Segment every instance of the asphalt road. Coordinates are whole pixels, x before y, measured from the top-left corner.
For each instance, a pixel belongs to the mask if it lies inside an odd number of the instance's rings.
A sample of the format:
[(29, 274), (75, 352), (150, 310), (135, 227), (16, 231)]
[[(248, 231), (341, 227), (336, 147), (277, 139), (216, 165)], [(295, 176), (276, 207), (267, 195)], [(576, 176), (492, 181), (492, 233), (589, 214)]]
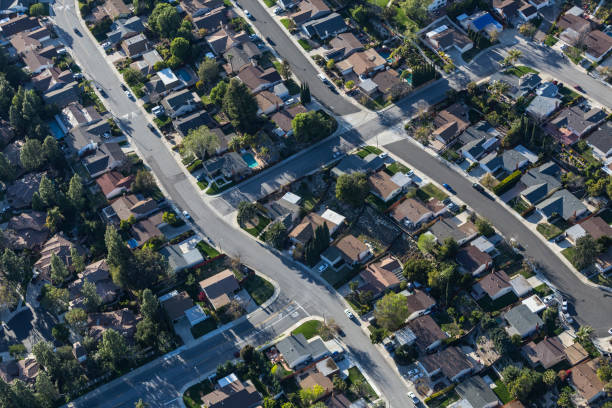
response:
[[(73, 0), (59, 0), (53, 7), (60, 36), (75, 56), (84, 73), (100, 84), (108, 95), (104, 102), (119, 121), (119, 125), (140, 152), (168, 194), (169, 200), (182, 209), (187, 209), (202, 232), (225, 252), (240, 257), (243, 262), (269, 276), (279, 284), (283, 299), (289, 299), (299, 304), (305, 313), (334, 319), (346, 333), (345, 344), (355, 359), (367, 372), (393, 407), (411, 407), (412, 403), (405, 393), (405, 385), (364, 332), (343, 314), (344, 304), (341, 297), (333, 290), (323, 285), (293, 262), (268, 249), (234, 226), (231, 219), (218, 217), (215, 212), (204, 203), (200, 194), (188, 180), (164, 143), (147, 128), (147, 121), (135, 103), (127, 98), (121, 89), (117, 77), (107, 62), (101, 50), (88, 35), (79, 36), (72, 30), (77, 27), (82, 33), (86, 32), (75, 12)], [(232, 357), (231, 351), (244, 344), (243, 338), (255, 344), (273, 337), (285, 327), (283, 322), (277, 328), (264, 325), (259, 333), (252, 327), (261, 322), (259, 317), (244, 327), (205, 342), (169, 361), (157, 360), (149, 366), (126, 375), (78, 399), (75, 407), (130, 407), (141, 397), (153, 407), (162, 407), (179, 397), (178, 390), (198, 374), (214, 370), (218, 363)], [(265, 320), (287, 305), (281, 300), (260, 319)]]

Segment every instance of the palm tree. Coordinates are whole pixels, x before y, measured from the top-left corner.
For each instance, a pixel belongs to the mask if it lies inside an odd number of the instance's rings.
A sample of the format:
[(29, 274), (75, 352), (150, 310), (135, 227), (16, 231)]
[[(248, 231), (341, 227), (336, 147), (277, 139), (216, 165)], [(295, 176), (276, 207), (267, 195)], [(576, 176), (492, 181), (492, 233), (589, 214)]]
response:
[(503, 94), (508, 91), (510, 87), (508, 83), (500, 81), (494, 81), (489, 84), (488, 89), (489, 91), (495, 99), (499, 102)]
[(506, 63), (506, 65), (514, 65), (522, 55), (522, 51), (515, 49), (510, 49), (506, 58), (504, 58), (504, 63)]
[(584, 342), (589, 340), (593, 332), (593, 329), (589, 326), (581, 326), (577, 332), (576, 333), (576, 339), (580, 342)]

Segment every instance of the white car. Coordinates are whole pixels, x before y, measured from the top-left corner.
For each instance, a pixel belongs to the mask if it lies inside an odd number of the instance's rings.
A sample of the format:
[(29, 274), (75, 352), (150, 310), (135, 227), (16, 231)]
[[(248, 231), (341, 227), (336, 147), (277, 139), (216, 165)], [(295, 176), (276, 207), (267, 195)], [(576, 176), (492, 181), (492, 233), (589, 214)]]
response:
[(328, 268), (328, 264), (326, 263), (322, 263), (324, 264), (321, 264), (318, 268), (319, 273), (321, 273), (327, 269)]
[(182, 213), (184, 217), (188, 220), (191, 220), (191, 217), (189, 213), (185, 210), (183, 210)]
[(353, 318), (354, 320), (354, 316), (353, 314), (349, 309), (345, 309), (344, 312), (348, 318), (352, 320)]
[(279, 15), (283, 13), (283, 9), (281, 7), (277, 7), (273, 10), (274, 14)]
[(418, 404), (420, 401), (416, 395), (414, 394), (415, 393), (411, 391), (406, 394), (412, 399), (413, 403)]
[(379, 158), (384, 159), (388, 157), (388, 153), (386, 152), (382, 152), (384, 153), (379, 154)]
[(611, 327), (608, 331), (609, 334), (612, 335), (612, 329)]
[(125, 90), (124, 92), (127, 97), (132, 100), (134, 99), (133, 95), (132, 94), (129, 90)]
[(244, 12), (247, 18), (251, 20), (254, 20), (254, 18), (251, 13), (247, 10), (245, 8)]
[(573, 322), (573, 318), (568, 314), (570, 313), (563, 313), (563, 316), (564, 318), (568, 324), (572, 324)]
[(411, 377), (412, 377), (418, 373), (419, 371), (416, 369), (411, 369), (408, 371), (408, 375)]
[(563, 312), (567, 312), (568, 304), (567, 300), (564, 298), (563, 297), (561, 304), (561, 308)]

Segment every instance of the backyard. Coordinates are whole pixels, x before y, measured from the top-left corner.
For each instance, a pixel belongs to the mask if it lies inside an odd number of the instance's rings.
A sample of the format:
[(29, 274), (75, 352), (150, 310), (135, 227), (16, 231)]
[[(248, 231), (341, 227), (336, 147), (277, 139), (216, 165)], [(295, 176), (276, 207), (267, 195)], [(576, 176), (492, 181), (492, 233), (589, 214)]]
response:
[(210, 380), (206, 379), (204, 381), (194, 385), (187, 389), (183, 395), (183, 401), (188, 408), (200, 408), (202, 404), (201, 397), (213, 391), (214, 387)]

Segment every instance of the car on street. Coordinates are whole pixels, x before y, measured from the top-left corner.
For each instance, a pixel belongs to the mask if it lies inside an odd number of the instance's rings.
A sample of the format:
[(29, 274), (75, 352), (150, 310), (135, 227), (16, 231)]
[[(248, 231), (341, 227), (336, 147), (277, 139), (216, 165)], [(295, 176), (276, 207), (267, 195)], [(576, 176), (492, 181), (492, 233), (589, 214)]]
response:
[(574, 88), (580, 92), (585, 93), (584, 89), (579, 85), (575, 85)]
[(354, 314), (348, 309), (345, 309), (344, 312), (349, 319), (353, 320), (355, 318)]
[(341, 337), (345, 337), (346, 335), (342, 328), (338, 327), (337, 332), (337, 334)]
[(411, 398), (413, 403), (416, 404), (420, 403), (420, 399), (419, 401), (418, 397), (414, 394), (415, 393), (411, 391), (406, 394)]
[(563, 313), (563, 317), (568, 324), (572, 324), (573, 322), (573, 318), (568, 314), (570, 313)]
[(266, 37), (266, 41), (272, 46), (276, 46), (276, 44), (270, 37)]
[(182, 214), (187, 220), (191, 220), (191, 216), (190, 215), (185, 209), (184, 211), (183, 209)]
[(249, 11), (245, 9), (244, 12), (247, 18), (251, 20), (255, 20), (253, 16)]
[(474, 183), (473, 182), (472, 187), (481, 193), (485, 193), (485, 190), (483, 186), (477, 183)]
[(75, 33), (76, 34), (81, 37), (83, 36), (81, 32), (81, 31), (76, 28), (73, 29)]
[(125, 90), (124, 92), (125, 94), (130, 100), (134, 100), (134, 96), (132, 94), (129, 90)]
[(329, 84), (329, 80), (322, 74), (320, 73), (317, 75), (320, 80), (325, 84)]
[(157, 105), (151, 109), (151, 112), (157, 117), (158, 117), (164, 114), (165, 112), (164, 108), (160, 105)]
[(568, 307), (568, 303), (567, 299), (563, 298), (562, 299), (561, 304), (561, 308), (563, 312), (567, 312)]
[(321, 264), (318, 268), (319, 273), (321, 273), (327, 269), (328, 268), (328, 264), (326, 263), (322, 263), (324, 264)]
[(149, 123), (147, 123), (147, 126), (151, 131), (155, 132), (155, 126), (154, 128), (153, 124)]
[(273, 11), (275, 15), (279, 15), (283, 13), (283, 9), (282, 8), (277, 6)]
[(446, 183), (442, 184), (443, 187), (452, 194), (456, 194), (455, 190), (449, 185)]
[(611, 327), (608, 331), (608, 334), (612, 335), (612, 329)]

